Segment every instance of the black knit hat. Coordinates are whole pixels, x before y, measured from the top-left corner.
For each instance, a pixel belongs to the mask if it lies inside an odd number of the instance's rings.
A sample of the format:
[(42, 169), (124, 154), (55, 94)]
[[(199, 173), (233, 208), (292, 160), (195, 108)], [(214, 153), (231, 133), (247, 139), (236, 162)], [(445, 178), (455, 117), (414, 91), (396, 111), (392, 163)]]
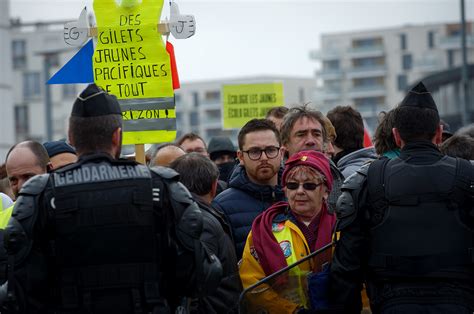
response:
[(51, 141), (43, 143), (43, 144), (50, 158), (59, 154), (64, 153), (69, 153), (77, 155), (76, 154), (76, 152), (74, 148), (67, 143), (63, 141)]
[(71, 116), (82, 117), (92, 117), (113, 114), (121, 114), (121, 110), (117, 98), (113, 95), (107, 93), (96, 85), (94, 84), (90, 84), (84, 90), (77, 98), (73, 105)]
[(431, 109), (437, 111), (437, 107), (430, 93), (426, 88), (422, 82), (419, 82), (405, 97), (401, 103), (400, 108), (406, 106), (411, 107), (426, 108)]

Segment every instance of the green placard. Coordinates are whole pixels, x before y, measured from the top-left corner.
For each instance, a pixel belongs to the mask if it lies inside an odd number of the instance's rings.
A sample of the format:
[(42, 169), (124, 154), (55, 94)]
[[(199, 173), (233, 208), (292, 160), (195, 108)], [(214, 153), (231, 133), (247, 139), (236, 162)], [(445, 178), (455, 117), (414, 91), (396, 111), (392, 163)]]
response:
[(280, 106), (284, 106), (283, 83), (265, 83), (263, 84), (251, 84), (229, 85), (224, 85), (222, 90), (223, 104), (223, 129), (230, 129), (241, 128), (248, 121), (255, 118), (264, 118), (268, 110), (273, 107)]

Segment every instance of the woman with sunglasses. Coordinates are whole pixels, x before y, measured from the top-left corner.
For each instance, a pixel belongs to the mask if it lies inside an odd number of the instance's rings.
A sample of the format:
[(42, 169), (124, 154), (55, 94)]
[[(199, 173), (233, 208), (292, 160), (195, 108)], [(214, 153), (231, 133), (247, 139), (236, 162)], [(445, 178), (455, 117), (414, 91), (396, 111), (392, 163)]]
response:
[[(240, 274), (244, 289), (279, 270), (298, 261), (318, 249), (330, 243), (332, 239), (332, 232), (336, 219), (335, 215), (328, 213), (326, 200), (331, 189), (333, 181), (328, 160), (323, 153), (312, 151), (303, 151), (294, 155), (286, 162), (282, 178), (282, 185), (288, 201), (275, 204), (269, 208), (254, 220), (251, 232), (247, 239), (240, 268)], [(255, 289), (255, 293), (249, 293), (247, 299), (251, 304), (251, 312), (258, 311), (265, 311), (269, 313), (294, 313), (311, 307), (308, 295), (308, 285), (306, 281), (309, 274), (322, 272), (331, 259), (331, 250), (326, 250), (321, 253), (291, 269), (288, 273), (264, 286)]]

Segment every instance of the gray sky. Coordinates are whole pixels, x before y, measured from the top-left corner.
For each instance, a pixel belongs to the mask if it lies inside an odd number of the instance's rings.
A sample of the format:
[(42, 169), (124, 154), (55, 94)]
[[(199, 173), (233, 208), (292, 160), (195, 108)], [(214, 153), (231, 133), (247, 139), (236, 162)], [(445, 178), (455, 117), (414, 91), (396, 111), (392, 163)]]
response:
[[(227, 0), (190, 0), (182, 1), (176, 0), (182, 14), (195, 14), (197, 27), (195, 36), (185, 40), (170, 39), (175, 47), (178, 68), (181, 81), (225, 78), (230, 77), (256, 75), (286, 75), (312, 77), (316, 68), (316, 63), (308, 58), (310, 50), (319, 48), (320, 34), (378, 28), (445, 22), (455, 22), (460, 20), (460, 0), (391, 0), (353, 1), (327, 0), (260, 0), (256, 1), (242, 0), (235, 1)], [(11, 0), (10, 12), (12, 17), (20, 17), (24, 21), (76, 19), (84, 5), (91, 7), (92, 0)], [(466, 19), (474, 21), (474, 0), (466, 0)], [(165, 5), (164, 14), (168, 16), (169, 10)]]

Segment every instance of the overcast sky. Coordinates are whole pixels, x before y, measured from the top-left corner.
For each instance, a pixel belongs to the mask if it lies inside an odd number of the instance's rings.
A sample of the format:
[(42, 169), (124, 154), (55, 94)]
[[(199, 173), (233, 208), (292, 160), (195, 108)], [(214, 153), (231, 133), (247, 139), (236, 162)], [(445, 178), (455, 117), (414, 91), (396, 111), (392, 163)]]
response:
[[(390, 1), (378, 0), (367, 1), (311, 0), (261, 0), (257, 1), (241, 0), (236, 1), (226, 0), (191, 0), (181, 1), (177, 0), (181, 13), (195, 15), (197, 27), (195, 36), (185, 40), (172, 39), (175, 49), (179, 73), (181, 81), (212, 79), (254, 75), (284, 75), (312, 77), (316, 68), (316, 63), (309, 59), (309, 51), (320, 47), (320, 34), (379, 28), (394, 27), (409, 24), (413, 25), (444, 22), (456, 22), (460, 20), (460, 0), (394, 0)], [(82, 8), (86, 5), (91, 8), (92, 0), (11, 0), (10, 11), (12, 17), (19, 17), (24, 21), (37, 21), (73, 19), (78, 17)], [(474, 0), (466, 0), (466, 19), (474, 21)], [(164, 6), (164, 16), (169, 14), (168, 6)]]

